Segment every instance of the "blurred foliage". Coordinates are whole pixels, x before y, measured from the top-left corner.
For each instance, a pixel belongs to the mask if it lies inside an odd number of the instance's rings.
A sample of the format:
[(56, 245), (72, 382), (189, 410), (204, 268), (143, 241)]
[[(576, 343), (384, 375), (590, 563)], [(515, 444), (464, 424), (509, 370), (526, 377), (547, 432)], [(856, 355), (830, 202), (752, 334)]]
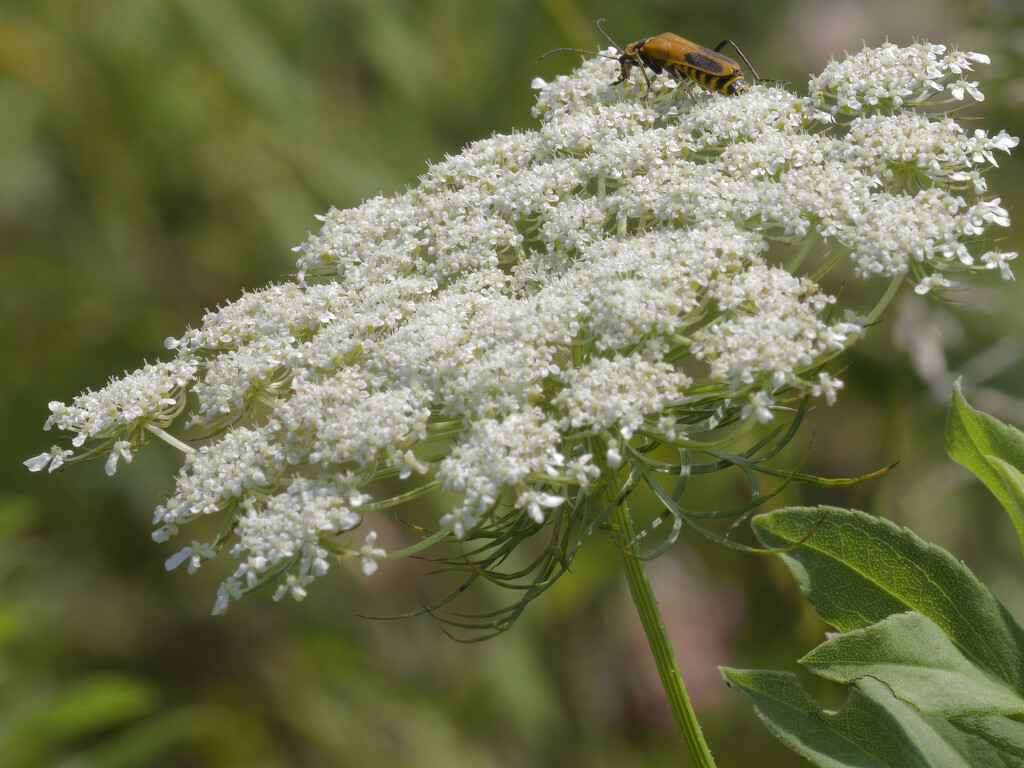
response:
[[(1023, 135), (1022, 16), (1016, 2), (836, 2), (730, 3), (728, 17), (704, 4), (664, 0), (630, 3), (526, 0), (7, 0), (0, 9), (0, 349), (5, 372), (0, 399), (8, 440), (0, 466), (0, 761), (9, 768), (78, 766), (590, 766), (676, 764), (681, 753), (609, 543), (596, 542), (511, 632), (487, 644), (453, 644), (428, 618), (390, 623), (357, 618), (406, 612), (431, 592), (418, 571), (384, 567), (372, 580), (340, 567), (297, 606), (254, 595), (218, 619), (207, 616), (221, 572), (165, 573), (161, 564), (175, 549), (149, 540), (149, 516), (181, 460), (155, 446), (110, 481), (99, 464), (53, 477), (30, 476), (20, 462), (49, 446), (40, 427), (50, 399), (64, 399), (163, 352), (161, 343), (214, 305), (286, 275), (315, 213), (411, 185), (426, 163), (488, 134), (532, 126), (530, 80), (572, 68), (574, 54), (533, 62), (555, 46), (595, 47), (598, 15), (620, 44), (667, 29), (705, 43), (734, 38), (763, 75), (800, 81), (833, 53), (916, 36), (988, 52), (995, 63), (977, 73), (990, 99), (970, 113), (987, 116), (978, 126)], [(851, 504), (891, 517), (962, 556), (1018, 616), (1024, 615), (1013, 536), (984, 490), (943, 458), (941, 433), (953, 370), (962, 370), (973, 402), (1007, 422), (1024, 424), (1020, 296), (994, 278), (974, 286), (957, 308), (913, 297), (893, 311), (851, 358), (839, 404), (808, 419), (815, 434), (808, 470), (851, 477), (901, 458), (900, 468), (868, 486), (807, 499), (795, 488), (780, 502)], [(783, 666), (822, 632), (775, 563), (688, 540), (650, 568), (713, 751), (721, 764), (792, 765), (791, 759), (719, 680), (714, 666)], [(1021, 250), (1022, 150), (991, 178), (1016, 220), (1006, 248)]]

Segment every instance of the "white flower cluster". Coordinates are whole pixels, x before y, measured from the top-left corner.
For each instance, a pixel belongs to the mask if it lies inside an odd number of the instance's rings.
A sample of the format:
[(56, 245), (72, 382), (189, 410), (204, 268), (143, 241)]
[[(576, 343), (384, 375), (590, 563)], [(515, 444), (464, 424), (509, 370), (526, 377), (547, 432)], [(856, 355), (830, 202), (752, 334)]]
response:
[[(952, 119), (900, 109), (948, 86), (955, 97), (980, 93), (953, 78), (984, 57), (927, 46), (887, 46), (830, 64), (805, 97), (756, 86), (735, 98), (701, 92), (695, 103), (667, 77), (655, 77), (650, 99), (640, 77), (613, 89), (617, 64), (597, 57), (552, 83), (537, 81), (539, 130), (483, 140), (435, 165), (406, 193), (324, 215), (321, 229), (299, 248), (298, 281), (269, 287), (208, 314), (201, 327), (167, 343), (176, 359), (148, 367), (65, 404), (52, 403), (49, 425), (73, 432), (78, 456), (58, 446), (27, 463), (33, 471), (102, 453), (110, 471), (154, 434), (187, 452), (174, 494), (156, 510), (157, 539), (164, 540), (190, 521), (220, 512), (228, 521), (215, 541), (194, 541), (167, 562), (193, 569), (226, 547), (241, 563), (218, 594), (215, 610), (271, 578), (280, 580), (276, 595), (299, 597), (335, 556), (359, 559), (368, 574), (387, 556), (372, 530), (360, 546), (336, 541), (368, 514), (435, 488), (456, 492), (459, 500), (435, 524), (459, 538), (542, 526), (590, 488), (604, 467), (642, 459), (629, 442), (693, 440), (704, 426), (687, 408), (768, 422), (781, 396), (823, 396), (831, 404), (843, 383), (820, 368), (862, 334), (863, 320), (835, 312), (835, 300), (812, 279), (776, 265), (770, 246), (777, 240), (852, 260), (859, 275), (911, 276), (926, 289), (949, 284), (942, 271), (1007, 267), (1014, 254), (973, 254), (990, 226), (1009, 223), (998, 200), (986, 200), (983, 174), (1017, 139), (965, 131)], [(189, 447), (164, 431), (187, 406), (187, 426), (208, 435), (201, 448)], [(854, 116), (840, 125), (824, 105)]]
[(76, 397), (70, 406), (55, 400), (49, 403), (51, 414), (44, 424), (44, 429), (56, 428), (74, 433), (72, 445), (82, 447), (87, 440), (110, 439), (121, 439), (125, 436), (139, 437), (138, 432), (146, 423), (167, 424), (180, 412), (186, 388), (193, 379), (199, 367), (199, 361), (179, 359), (171, 362), (150, 364), (120, 379), (112, 379), (107, 386), (96, 392), (88, 391)]
[(833, 111), (856, 113), (867, 107), (898, 108), (922, 103), (935, 94), (948, 89), (952, 98), (959, 101), (968, 95), (975, 101), (983, 100), (983, 94), (978, 89), (978, 83), (966, 80), (963, 73), (973, 70), (972, 63), (989, 64), (991, 59), (987, 55), (971, 52), (963, 53), (953, 49), (948, 52), (945, 45), (918, 43), (906, 48), (888, 42), (879, 48), (867, 48), (841, 61), (831, 61), (820, 75), (810, 80), (810, 96), (820, 105), (833, 102)]

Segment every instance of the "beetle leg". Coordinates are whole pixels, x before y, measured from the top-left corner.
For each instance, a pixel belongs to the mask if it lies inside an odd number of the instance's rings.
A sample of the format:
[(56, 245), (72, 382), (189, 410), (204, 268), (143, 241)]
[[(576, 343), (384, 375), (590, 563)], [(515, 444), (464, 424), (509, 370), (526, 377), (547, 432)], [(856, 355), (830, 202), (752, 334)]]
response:
[[(647, 92), (642, 99), (646, 100), (649, 97), (652, 91), (651, 81), (646, 71), (645, 62), (645, 58), (640, 56), (631, 56), (624, 54), (619, 58), (621, 69), (621, 73), (619, 77), (609, 85), (613, 86), (617, 85), (628, 79), (631, 73), (632, 67), (639, 67), (645, 81), (647, 88)], [(659, 67), (656, 71), (661, 71)]]
[(628, 79), (631, 69), (635, 64), (632, 58), (624, 54), (618, 58), (619, 59), (621, 70), (620, 76), (609, 85), (613, 86), (617, 85)]
[(688, 85), (687, 80), (689, 76), (686, 75), (676, 67), (668, 66), (666, 68), (672, 75), (678, 83), (687, 93), (694, 102), (697, 100), (695, 95)]
[(664, 68), (661, 63), (639, 50), (635, 64), (639, 67), (643, 75), (646, 85), (646, 92), (643, 98), (645, 100), (649, 98), (653, 92), (651, 81), (646, 71), (648, 67), (656, 74), (660, 74)]
[(645, 67), (642, 62), (640, 65), (640, 69), (643, 75), (646, 85), (646, 92), (642, 100), (646, 100), (651, 97), (652, 91), (652, 87), (651, 82)]

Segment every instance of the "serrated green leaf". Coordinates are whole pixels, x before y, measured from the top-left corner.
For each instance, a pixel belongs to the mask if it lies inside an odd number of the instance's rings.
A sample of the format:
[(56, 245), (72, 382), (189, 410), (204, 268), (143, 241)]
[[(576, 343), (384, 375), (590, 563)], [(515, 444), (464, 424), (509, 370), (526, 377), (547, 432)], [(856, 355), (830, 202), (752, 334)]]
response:
[(993, 678), (967, 659), (934, 622), (919, 613), (911, 612), (891, 616), (867, 628), (842, 634), (827, 641), (799, 661), (810, 670), (823, 677), (839, 682), (848, 683), (869, 676), (881, 681), (900, 699), (929, 714), (946, 718), (1024, 715), (1024, 698), (1004, 683)]
[(947, 419), (946, 434), (947, 451), (951, 457), (975, 474), (989, 489), (1009, 513), (1024, 550), (1024, 486), (1021, 475), (1024, 465), (1024, 433), (970, 406), (963, 397), (959, 380), (956, 382)]
[(889, 716), (868, 699), (854, 690), (844, 708), (838, 713), (826, 713), (801, 688), (795, 675), (786, 672), (719, 668), (727, 683), (746, 697), (768, 729), (784, 744), (816, 765), (834, 768), (853, 766), (860, 768), (885, 768), (893, 766), (926, 766), (917, 750), (908, 748), (904, 735)]
[(800, 687), (794, 674), (779, 672), (720, 668), (727, 683), (745, 696), (754, 707), (758, 716), (776, 737), (794, 751), (821, 768), (974, 768), (1009, 765), (989, 746), (956, 730), (943, 721), (923, 715), (910, 706), (894, 699), (880, 683), (869, 681), (863, 687), (853, 688), (847, 704), (838, 712), (824, 712)]
[[(978, 768), (1022, 768), (1019, 760), (986, 740), (945, 719), (921, 713), (915, 708), (895, 698), (885, 685), (871, 678), (864, 678), (855, 685), (861, 693), (899, 722), (908, 740), (927, 757), (929, 765), (935, 767), (966, 764)], [(988, 721), (1011, 722), (1006, 718), (987, 718)]]
[(996, 598), (964, 566), (944, 550), (891, 523), (857, 511), (825, 507), (781, 509), (755, 517), (751, 525), (762, 543), (772, 548), (796, 545), (815, 530), (805, 542), (780, 555), (793, 573), (805, 598), (822, 618), (842, 631), (865, 628), (899, 612), (918, 611), (939, 626), (966, 658), (1018, 692), (1024, 691), (1024, 632)]

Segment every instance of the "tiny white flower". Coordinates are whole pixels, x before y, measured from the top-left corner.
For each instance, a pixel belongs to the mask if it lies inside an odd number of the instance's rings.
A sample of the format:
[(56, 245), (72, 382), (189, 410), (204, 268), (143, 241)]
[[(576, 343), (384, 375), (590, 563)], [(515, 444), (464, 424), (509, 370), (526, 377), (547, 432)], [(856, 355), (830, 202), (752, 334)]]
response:
[(371, 531), (367, 534), (363, 546), (359, 549), (361, 560), (362, 570), (365, 575), (372, 575), (378, 568), (378, 560), (384, 558), (387, 554), (386, 550), (374, 546), (377, 536), (376, 531)]
[(762, 391), (758, 391), (750, 394), (748, 404), (743, 407), (742, 414), (743, 418), (753, 414), (757, 420), (762, 423), (767, 423), (774, 419), (771, 408), (774, 402), (773, 398), (767, 393)]
[(825, 372), (819, 373), (818, 381), (812, 388), (811, 393), (817, 397), (824, 396), (828, 405), (834, 405), (837, 397), (838, 390), (842, 389), (844, 385), (842, 381)]
[(978, 83), (977, 81), (958, 80), (950, 86), (950, 92), (954, 99), (959, 100), (963, 100), (965, 93), (975, 100), (980, 102), (984, 100), (984, 95), (977, 89)]
[(172, 523), (168, 523), (156, 529), (151, 535), (154, 542), (161, 543), (168, 541), (170, 537), (178, 534), (178, 526)]
[(606, 463), (613, 469), (621, 466), (623, 460), (622, 455), (618, 447), (610, 444), (606, 452)]
[(294, 574), (288, 574), (273, 595), (273, 600), (278, 601), (288, 594), (296, 601), (302, 601), (307, 595), (307, 591), (304, 586), (309, 583), (310, 579), (300, 577)]
[(128, 463), (132, 462), (133, 455), (131, 451), (131, 445), (128, 441), (122, 440), (116, 440), (108, 458), (105, 467), (105, 472), (109, 477), (115, 474), (117, 465), (119, 460), (123, 459)]
[(536, 523), (541, 524), (545, 521), (546, 516), (545, 509), (554, 509), (560, 506), (566, 501), (566, 497), (544, 492), (540, 492), (534, 489), (529, 489), (520, 494), (514, 505), (517, 508), (526, 507), (529, 515)]
[(1011, 280), (1015, 279), (1014, 275), (1010, 267), (1009, 262), (1016, 258), (1018, 254), (1015, 252), (1003, 252), (991, 251), (982, 255), (980, 260), (988, 269), (997, 268), (1000, 270), (1002, 279), (1007, 280)]
[(567, 462), (566, 469), (569, 476), (579, 485), (583, 487), (589, 485), (590, 481), (600, 476), (600, 469), (592, 463), (593, 454), (588, 453), (582, 455)]
[(924, 278), (918, 282), (914, 289), (915, 293), (920, 295), (924, 295), (935, 289), (945, 290), (955, 288), (957, 283), (949, 279), (938, 273), (935, 273)]
[(35, 472), (41, 471), (45, 467), (50, 464), (53, 458), (52, 450), (45, 452), (23, 462), (23, 463), (30, 471)]
[(990, 140), (991, 147), (1009, 153), (1010, 150), (1018, 145), (1020, 141), (1018, 137), (1007, 134), (1003, 129), (998, 134)]
[(216, 556), (216, 551), (207, 543), (197, 541), (193, 540), (191, 544), (181, 550), (165, 562), (165, 569), (171, 571), (187, 560), (189, 562), (188, 573), (193, 574), (197, 571), (201, 564), (203, 559), (208, 559)]
[(225, 612), (231, 599), (239, 599), (244, 592), (240, 585), (234, 577), (229, 577), (219, 586), (215, 603), (211, 612), (212, 615), (219, 615)]
[(472, 528), (475, 523), (475, 518), (463, 505), (450, 512), (441, 517), (439, 523), (442, 528), (450, 527), (454, 536), (459, 539), (464, 538), (468, 528)]
[(50, 450), (36, 456), (23, 462), (23, 463), (30, 471), (35, 472), (40, 471), (48, 466), (51, 473), (59, 468), (63, 465), (66, 458), (73, 455), (73, 451), (65, 449), (58, 445), (53, 445)]
[(429, 465), (421, 460), (410, 450), (399, 454), (398, 458), (400, 469), (399, 478), (404, 480), (411, 476), (413, 472), (423, 474), (429, 471)]

